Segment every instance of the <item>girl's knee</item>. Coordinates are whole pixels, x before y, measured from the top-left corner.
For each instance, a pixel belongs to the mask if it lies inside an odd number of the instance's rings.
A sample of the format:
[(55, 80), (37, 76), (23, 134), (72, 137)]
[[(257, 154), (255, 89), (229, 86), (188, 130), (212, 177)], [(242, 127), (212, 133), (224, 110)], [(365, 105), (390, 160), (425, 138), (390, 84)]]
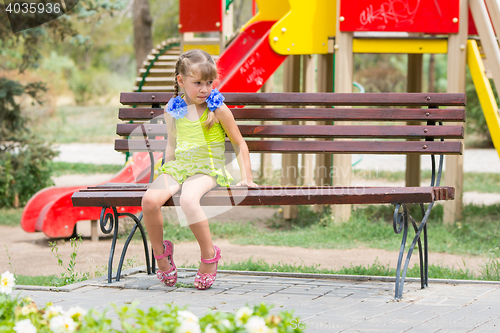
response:
[(160, 209), (164, 202), (160, 202), (158, 196), (153, 194), (153, 193), (147, 191), (144, 195), (142, 199), (141, 206), (143, 210), (144, 211), (148, 211)]
[(200, 200), (197, 196), (191, 195), (187, 193), (182, 193), (179, 200), (180, 204), (181, 207), (184, 212), (188, 212), (199, 207), (200, 207)]

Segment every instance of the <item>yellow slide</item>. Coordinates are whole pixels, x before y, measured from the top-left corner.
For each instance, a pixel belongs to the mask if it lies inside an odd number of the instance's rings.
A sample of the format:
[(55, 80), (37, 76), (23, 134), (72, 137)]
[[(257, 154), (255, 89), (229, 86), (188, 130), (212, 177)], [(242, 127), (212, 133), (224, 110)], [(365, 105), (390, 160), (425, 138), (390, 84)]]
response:
[(283, 55), (318, 54), (324, 54), (328, 53), (328, 38), (335, 36), (336, 12), (336, 0), (314, 0), (310, 1), (298, 0), (256, 0), (259, 10), (257, 14), (241, 28), (242, 32), (251, 24), (260, 21), (276, 21), (269, 34), (269, 42), (272, 49), (277, 53)]
[(500, 118), (494, 94), (488, 78), (486, 77), (484, 65), (476, 42), (475, 40), (469, 40), (467, 46), (467, 62), (485, 118), (491, 135), (494, 146), (500, 158)]

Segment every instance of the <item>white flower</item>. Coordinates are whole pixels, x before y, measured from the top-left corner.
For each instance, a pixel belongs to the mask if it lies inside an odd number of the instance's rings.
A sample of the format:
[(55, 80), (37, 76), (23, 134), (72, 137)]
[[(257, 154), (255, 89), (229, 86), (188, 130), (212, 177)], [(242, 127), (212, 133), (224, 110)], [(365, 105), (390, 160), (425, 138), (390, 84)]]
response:
[(31, 312), (31, 307), (29, 306), (23, 306), (21, 309), (21, 314), (22, 316), (26, 316), (30, 314)]
[(229, 320), (227, 319), (225, 319), (221, 321), (221, 324), (227, 327), (227, 328), (231, 328), (231, 324)]
[(181, 326), (176, 329), (176, 333), (201, 333), (201, 331), (199, 323), (194, 321), (185, 321), (181, 323)]
[(237, 325), (240, 326), (247, 322), (248, 319), (252, 316), (253, 312), (253, 310), (246, 306), (241, 308), (236, 312), (235, 316), (235, 320)]
[(60, 315), (53, 317), (50, 321), (49, 325), (51, 330), (55, 333), (64, 333), (69, 332), (71, 333), (75, 331), (77, 326), (76, 324), (71, 317), (64, 315)]
[(63, 313), (63, 310), (61, 306), (49, 306), (45, 311), (43, 317), (45, 320), (49, 320), (54, 317), (59, 316)]
[(213, 327), (211, 323), (209, 323), (205, 328), (205, 333), (217, 333), (217, 332)]
[(36, 328), (29, 319), (23, 319), (25, 320), (18, 321), (14, 327), (13, 330), (18, 333), (35, 333), (37, 332)]
[(9, 294), (11, 294), (14, 286), (15, 284), (15, 278), (13, 274), (8, 271), (5, 272), (0, 275), (0, 293)]
[(267, 333), (268, 331), (268, 327), (267, 327), (264, 319), (258, 316), (252, 316), (248, 321), (245, 326), (245, 327), (249, 333)]
[(72, 318), (73, 320), (82, 321), (84, 316), (87, 314), (87, 310), (84, 309), (78, 306), (77, 306), (69, 309), (66, 313), (66, 315)]
[(198, 323), (199, 321), (198, 317), (191, 312), (189, 311), (178, 311), (178, 315), (181, 323), (188, 322)]

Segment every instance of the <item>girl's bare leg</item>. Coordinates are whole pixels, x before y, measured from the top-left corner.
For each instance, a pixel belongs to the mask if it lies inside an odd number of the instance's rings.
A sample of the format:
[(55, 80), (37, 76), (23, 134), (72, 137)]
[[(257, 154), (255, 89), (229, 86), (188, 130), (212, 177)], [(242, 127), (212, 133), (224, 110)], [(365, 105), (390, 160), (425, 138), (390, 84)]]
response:
[[(208, 221), (206, 215), (200, 205), (200, 200), (203, 195), (217, 185), (214, 177), (202, 174), (196, 174), (185, 181), (182, 186), (182, 191), (180, 199), (180, 204), (183, 211), (186, 216), (190, 228), (198, 242), (200, 247), (201, 255), (202, 259), (212, 259), (215, 255), (213, 244)], [(216, 265), (201, 263), (200, 266), (200, 272), (214, 274), (216, 271)]]
[[(143, 196), (142, 200), (143, 220), (155, 255), (160, 255), (164, 253), (163, 238), (163, 217), (161, 213), (161, 208), (166, 201), (172, 197), (181, 187), (178, 182), (169, 175), (165, 174), (161, 174), (157, 178), (150, 186)], [(170, 270), (171, 266), (166, 257), (162, 259), (157, 260), (158, 268), (162, 271), (166, 271)]]

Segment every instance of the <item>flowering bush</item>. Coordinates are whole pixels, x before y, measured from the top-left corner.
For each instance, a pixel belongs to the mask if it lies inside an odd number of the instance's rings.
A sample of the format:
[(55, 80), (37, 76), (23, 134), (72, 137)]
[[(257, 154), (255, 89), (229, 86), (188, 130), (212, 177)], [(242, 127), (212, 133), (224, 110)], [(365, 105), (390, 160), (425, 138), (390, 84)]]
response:
[(168, 303), (165, 309), (153, 308), (146, 310), (137, 309), (137, 303), (128, 306), (114, 307), (120, 319), (120, 328), (116, 328), (117, 324), (113, 325), (111, 320), (107, 318), (106, 312), (99, 313), (92, 309), (87, 311), (79, 307), (73, 307), (66, 311), (61, 307), (48, 303), (43, 309), (39, 309), (32, 299), (28, 298), (11, 297), (11, 293), (15, 283), (12, 273), (6, 272), (1, 275), (0, 304), (0, 332), (33, 333), (55, 332), (53, 333), (92, 332), (157, 332), (182, 333), (299, 333), (304, 331), (295, 324), (299, 321), (291, 312), (283, 311), (276, 314), (270, 314), (271, 307), (263, 304), (252, 307), (242, 307), (234, 313), (227, 313), (219, 311), (211, 311), (199, 318), (191, 312)]

